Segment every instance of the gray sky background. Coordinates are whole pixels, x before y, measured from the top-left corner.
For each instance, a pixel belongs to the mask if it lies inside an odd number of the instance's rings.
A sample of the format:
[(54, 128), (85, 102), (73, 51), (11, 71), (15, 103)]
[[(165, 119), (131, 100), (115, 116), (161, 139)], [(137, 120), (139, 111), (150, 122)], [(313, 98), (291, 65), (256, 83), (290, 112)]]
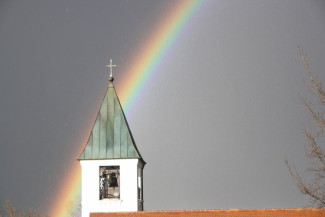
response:
[[(302, 106), (298, 95), (309, 97), (304, 81), (307, 77), (297, 52), (297, 43), (301, 45), (307, 53), (312, 71), (320, 73), (320, 78), (324, 80), (325, 28), (325, 2), (320, 0), (279, 0), (217, 1), (207, 0), (193, 17), (163, 60), (162, 64), (139, 97), (131, 113), (127, 118), (138, 147), (147, 164), (144, 171), (144, 203), (147, 210), (234, 208), (271, 208), (302, 207), (308, 205), (308, 199), (298, 192), (284, 162), (284, 155), (301, 170), (308, 166), (304, 154), (304, 139), (300, 131), (300, 122), (308, 123), (308, 115)], [(110, 57), (118, 66), (115, 70), (115, 86), (118, 93), (123, 83), (123, 72), (137, 53), (141, 44), (155, 29), (162, 17), (167, 17), (175, 1), (124, 0), (108, 1), (63, 0), (59, 1), (41, 0), (1, 0), (0, 5), (0, 157), (0, 202), (9, 199), (17, 206), (40, 208), (45, 212), (50, 206), (70, 165), (75, 164), (84, 140), (88, 137), (107, 86), (108, 74), (105, 65)]]

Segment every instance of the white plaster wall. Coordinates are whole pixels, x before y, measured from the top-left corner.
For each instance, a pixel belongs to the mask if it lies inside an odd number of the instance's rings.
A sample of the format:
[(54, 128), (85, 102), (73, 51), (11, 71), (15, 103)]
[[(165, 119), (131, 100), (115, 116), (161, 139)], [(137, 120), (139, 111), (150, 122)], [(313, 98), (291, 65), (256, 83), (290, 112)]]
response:
[[(89, 212), (107, 212), (130, 211), (138, 211), (138, 198), (137, 194), (138, 172), (138, 167), (139, 159), (119, 159), (117, 160), (84, 160), (80, 161), (81, 166), (82, 170), (82, 217), (89, 217)], [(99, 166), (120, 166), (120, 199), (99, 199)]]

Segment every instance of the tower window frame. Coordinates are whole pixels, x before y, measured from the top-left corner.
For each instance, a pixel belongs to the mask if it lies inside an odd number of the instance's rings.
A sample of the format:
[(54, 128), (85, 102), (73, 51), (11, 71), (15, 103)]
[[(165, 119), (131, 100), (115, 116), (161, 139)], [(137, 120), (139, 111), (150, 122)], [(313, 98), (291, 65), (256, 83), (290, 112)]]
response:
[(99, 169), (99, 198), (100, 200), (107, 199), (120, 199), (120, 166), (100, 166)]

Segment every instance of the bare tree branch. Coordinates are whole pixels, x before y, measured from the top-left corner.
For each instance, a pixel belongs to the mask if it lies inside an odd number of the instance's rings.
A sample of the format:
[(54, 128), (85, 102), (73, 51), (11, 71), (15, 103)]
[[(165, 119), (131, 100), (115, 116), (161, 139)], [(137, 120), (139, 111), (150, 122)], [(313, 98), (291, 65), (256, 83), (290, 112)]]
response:
[(325, 208), (325, 152), (323, 143), (325, 138), (325, 91), (323, 88), (322, 83), (319, 79), (317, 74), (312, 73), (308, 62), (306, 53), (304, 53), (303, 49), (298, 45), (299, 54), (307, 73), (308, 79), (307, 87), (317, 100), (316, 104), (301, 97), (302, 104), (311, 116), (312, 122), (314, 126), (309, 128), (302, 126), (302, 133), (306, 139), (305, 148), (305, 154), (307, 158), (311, 160), (311, 166), (305, 171), (313, 177), (309, 180), (303, 179), (301, 175), (297, 171), (294, 165), (290, 165), (286, 157), (285, 158), (285, 162), (292, 177), (294, 178), (296, 185), (301, 193), (309, 196), (312, 207)]
[[(4, 206), (3, 204), (3, 208), (4, 209), (0, 210), (0, 217), (35, 217), (41, 217), (40, 211), (38, 210), (31, 209), (31, 208), (26, 211), (24, 208), (17, 209), (9, 200), (6, 200)], [(4, 216), (3, 215), (2, 210), (6, 213), (6, 215)]]

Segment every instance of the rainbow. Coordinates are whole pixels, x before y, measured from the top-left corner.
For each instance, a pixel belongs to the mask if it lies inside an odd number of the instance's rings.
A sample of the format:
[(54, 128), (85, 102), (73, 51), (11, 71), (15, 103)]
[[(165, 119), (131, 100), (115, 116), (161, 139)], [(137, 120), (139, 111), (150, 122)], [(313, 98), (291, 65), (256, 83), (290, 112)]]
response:
[[(138, 55), (134, 57), (126, 70), (122, 85), (118, 94), (125, 113), (129, 114), (137, 98), (143, 90), (147, 81), (153, 76), (162, 59), (168, 52), (178, 38), (193, 15), (204, 1), (205, 0), (177, 0), (172, 8), (153, 31), (152, 35), (149, 36), (139, 50)], [(77, 209), (74, 202), (81, 192), (81, 170), (78, 162), (76, 162), (65, 175), (66, 179), (62, 184), (63, 188), (58, 193), (49, 211), (49, 215), (55, 217), (66, 217)], [(78, 153), (79, 155), (84, 147), (81, 148)], [(81, 144), (86, 144), (86, 136), (85, 141)]]
[(127, 115), (138, 97), (145, 86), (145, 83), (152, 77), (162, 58), (166, 55), (168, 51), (177, 39), (181, 32), (189, 21), (192, 16), (202, 3), (202, 0), (183, 0), (181, 1), (177, 1), (172, 10), (167, 13), (164, 20), (159, 24), (157, 29), (153, 33), (146, 41), (140, 52), (136, 52), (141, 55), (139, 55), (134, 58), (125, 74), (125, 79), (123, 79), (123, 87), (119, 93), (119, 97), (123, 106), (124, 111)]

